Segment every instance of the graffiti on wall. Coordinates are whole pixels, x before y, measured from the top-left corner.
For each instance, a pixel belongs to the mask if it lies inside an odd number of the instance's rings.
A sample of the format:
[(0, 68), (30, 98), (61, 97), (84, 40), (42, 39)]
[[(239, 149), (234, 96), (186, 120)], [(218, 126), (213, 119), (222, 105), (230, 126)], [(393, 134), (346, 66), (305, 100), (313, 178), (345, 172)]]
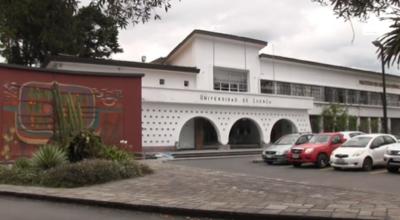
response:
[(9, 82), (3, 85), (3, 107), (2, 111), (3, 131), (3, 150), (1, 153), (4, 158), (8, 155), (27, 155), (38, 145), (46, 144), (53, 135), (54, 121), (53, 109), (52, 86), (57, 83), (60, 89), (61, 95), (68, 95), (72, 97), (74, 103), (79, 103), (81, 110), (83, 123), (87, 128), (91, 128), (99, 132), (105, 142), (110, 144), (117, 143), (121, 140), (122, 132), (123, 109), (122, 106), (122, 90), (102, 88), (95, 88), (82, 85), (70, 84), (65, 84), (57, 82), (39, 82), (32, 81), (20, 84), (15, 82)]

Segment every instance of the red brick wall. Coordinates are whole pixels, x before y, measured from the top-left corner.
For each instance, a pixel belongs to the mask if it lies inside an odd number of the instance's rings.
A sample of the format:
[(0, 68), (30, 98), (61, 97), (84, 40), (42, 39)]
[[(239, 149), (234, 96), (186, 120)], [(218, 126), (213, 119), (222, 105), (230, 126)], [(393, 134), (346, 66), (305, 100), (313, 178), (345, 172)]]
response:
[[(124, 147), (135, 152), (141, 152), (141, 77), (136, 75), (128, 76), (114, 76), (74, 74), (63, 72), (52, 72), (48, 70), (15, 68), (11, 66), (0, 66), (0, 82), (1, 88), (0, 105), (1, 109), (0, 120), (1, 129), (0, 148), (0, 159), (14, 159), (21, 156), (30, 156), (37, 147), (47, 142), (52, 134), (52, 108), (47, 95), (54, 83), (58, 83), (63, 94), (71, 94), (75, 103), (80, 103), (86, 126), (94, 129), (101, 135), (105, 143)], [(128, 144), (120, 143), (121, 140), (126, 140)]]

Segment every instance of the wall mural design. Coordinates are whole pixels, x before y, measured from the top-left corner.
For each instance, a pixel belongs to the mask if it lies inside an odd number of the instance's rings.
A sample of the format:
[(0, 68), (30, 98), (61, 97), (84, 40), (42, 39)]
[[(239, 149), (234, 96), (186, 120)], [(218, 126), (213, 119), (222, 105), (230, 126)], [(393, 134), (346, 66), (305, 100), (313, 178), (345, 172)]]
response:
[(54, 83), (58, 83), (61, 93), (65, 95), (68, 94), (72, 96), (74, 102), (79, 103), (82, 112), (84, 125), (95, 130), (100, 133), (105, 142), (111, 144), (117, 144), (121, 140), (123, 128), (122, 127), (123, 114), (122, 101), (122, 90), (102, 88), (91, 88), (87, 86), (72, 84), (64, 84), (57, 82), (38, 82), (33, 81), (20, 84), (13, 82), (9, 82), (3, 85), (3, 107), (2, 111), (3, 127), (3, 148), (1, 155), (4, 159), (9, 159), (10, 155), (29, 155), (30, 152), (39, 145), (47, 143), (53, 134), (53, 111), (52, 94), (51, 90)]

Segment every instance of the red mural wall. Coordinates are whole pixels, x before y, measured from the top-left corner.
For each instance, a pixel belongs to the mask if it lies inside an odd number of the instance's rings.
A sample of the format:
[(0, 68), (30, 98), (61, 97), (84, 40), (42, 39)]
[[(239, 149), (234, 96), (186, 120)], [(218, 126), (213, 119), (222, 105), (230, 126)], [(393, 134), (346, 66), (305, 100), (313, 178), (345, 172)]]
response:
[(108, 144), (123, 147), (135, 152), (141, 152), (141, 74), (92, 73), (63, 71), (20, 67), (8, 65), (0, 65), (0, 82), (1, 88), (0, 105), (1, 109), (0, 120), (2, 137), (0, 139), (0, 159), (13, 159), (23, 156), (30, 156), (40, 145), (48, 143), (53, 134), (53, 112), (51, 98), (51, 88), (56, 82), (62, 94), (70, 94), (74, 103), (78, 103), (82, 113), (84, 125), (93, 129), (100, 134), (104, 142)]

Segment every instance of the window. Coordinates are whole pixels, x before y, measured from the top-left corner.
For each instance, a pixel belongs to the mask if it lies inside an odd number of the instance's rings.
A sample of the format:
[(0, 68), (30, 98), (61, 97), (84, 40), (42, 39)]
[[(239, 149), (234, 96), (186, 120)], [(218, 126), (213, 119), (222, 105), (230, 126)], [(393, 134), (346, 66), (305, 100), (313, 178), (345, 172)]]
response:
[(336, 89), (328, 87), (325, 87), (325, 100), (323, 101), (328, 102), (337, 102), (336, 91)]
[(277, 94), (286, 95), (291, 95), (291, 84), (289, 83), (281, 82), (277, 82)]
[(215, 69), (214, 67), (214, 90), (230, 91), (235, 92), (246, 92), (248, 91), (247, 84), (247, 71), (241, 70), (230, 69), (220, 68), (216, 67)]
[(389, 144), (396, 143), (396, 139), (395, 141), (392, 137), (388, 136), (383, 136), (385, 143), (385, 145)]
[(185, 80), (184, 82), (184, 86), (187, 87), (189, 86), (189, 81)]
[(372, 92), (370, 94), (370, 100), (369, 104), (374, 105), (381, 105), (382, 103), (382, 98), (380, 93)]
[(265, 80), (261, 80), (260, 83), (261, 89), (261, 93), (273, 94), (275, 93), (274, 90), (274, 83), (273, 81)]
[(366, 91), (360, 91), (359, 94), (360, 95), (359, 98), (359, 104), (362, 104), (367, 105), (369, 103), (368, 100), (368, 92)]
[(316, 101), (324, 101), (325, 99), (325, 95), (323, 87), (317, 86), (312, 86), (311, 89), (311, 95), (314, 99)]
[(347, 90), (347, 103), (352, 104), (358, 104), (358, 96), (359, 92), (355, 90)]
[(297, 96), (306, 96), (306, 93), (305, 86), (300, 84), (292, 84), (291, 90), (292, 94), (292, 95)]
[(346, 90), (344, 89), (338, 89), (336, 90), (337, 92), (337, 101), (340, 103), (346, 103)]
[(160, 79), (159, 82), (160, 85), (164, 85), (165, 83), (165, 79)]

